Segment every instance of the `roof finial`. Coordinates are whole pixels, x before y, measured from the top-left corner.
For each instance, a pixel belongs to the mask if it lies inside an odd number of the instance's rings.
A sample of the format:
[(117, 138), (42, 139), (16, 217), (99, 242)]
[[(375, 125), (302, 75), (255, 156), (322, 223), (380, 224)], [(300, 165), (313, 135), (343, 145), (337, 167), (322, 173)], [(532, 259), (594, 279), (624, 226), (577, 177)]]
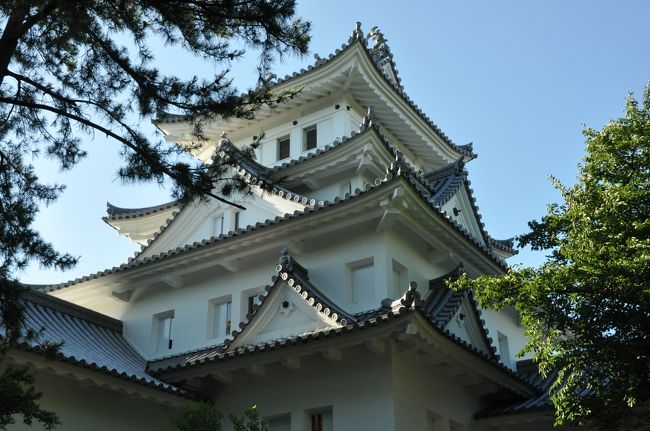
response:
[(350, 43), (355, 40), (360, 39), (358, 40), (364, 39), (364, 34), (361, 28), (361, 22), (356, 22), (356, 26), (355, 29), (352, 34), (349, 41)]
[(377, 26), (373, 26), (368, 34), (368, 40), (372, 39), (374, 42), (372, 49), (387, 49), (385, 44), (386, 40), (381, 31)]
[(400, 301), (401, 305), (408, 307), (420, 305), (421, 301), (421, 296), (417, 289), (417, 283), (412, 280), (409, 284), (408, 290), (405, 292)]
[(373, 45), (369, 48), (369, 52), (375, 64), (389, 81), (401, 88), (401, 85), (397, 77), (397, 73), (393, 65), (392, 54), (387, 44), (387, 40), (377, 26), (374, 26), (367, 35), (368, 41), (373, 40)]

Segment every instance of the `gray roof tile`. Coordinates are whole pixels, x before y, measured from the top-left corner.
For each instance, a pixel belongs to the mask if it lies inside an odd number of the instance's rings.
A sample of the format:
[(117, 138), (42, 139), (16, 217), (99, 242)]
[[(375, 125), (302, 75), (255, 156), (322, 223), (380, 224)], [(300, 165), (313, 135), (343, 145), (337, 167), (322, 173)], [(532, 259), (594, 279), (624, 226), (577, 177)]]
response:
[(146, 361), (122, 338), (122, 325), (119, 321), (73, 304), (45, 294), (27, 290), (23, 295), (25, 315), (24, 320), (25, 329), (30, 329), (39, 333), (36, 340), (23, 341), (20, 346), (24, 350), (38, 353), (40, 350), (37, 342), (63, 343), (55, 354), (56, 359), (147, 386), (154, 389), (189, 398), (195, 398), (194, 394), (161, 381), (145, 372)]

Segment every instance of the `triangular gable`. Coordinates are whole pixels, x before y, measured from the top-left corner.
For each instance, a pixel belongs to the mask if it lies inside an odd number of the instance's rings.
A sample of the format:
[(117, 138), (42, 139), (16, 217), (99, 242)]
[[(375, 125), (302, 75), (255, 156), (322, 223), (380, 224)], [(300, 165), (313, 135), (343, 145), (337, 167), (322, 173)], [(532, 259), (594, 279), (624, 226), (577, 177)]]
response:
[(241, 331), (233, 331), (233, 338), (225, 341), (228, 351), (244, 346), (257, 344), (272, 340), (282, 339), (306, 333), (311, 333), (333, 328), (339, 328), (355, 321), (355, 318), (334, 304), (310, 282), (307, 270), (296, 262), (285, 249), (276, 268), (278, 275), (274, 277), (272, 285), (266, 287), (266, 293), (260, 296), (260, 303), (241, 325)]
[(136, 257), (141, 258), (150, 256), (190, 244), (196, 243), (216, 237), (224, 236), (237, 229), (244, 229), (248, 226), (296, 211), (302, 211), (311, 203), (320, 204), (320, 202), (303, 202), (302, 196), (288, 194), (282, 191), (267, 191), (263, 184), (251, 184), (251, 194), (233, 200), (246, 208), (239, 215), (239, 226), (236, 226), (235, 215), (239, 210), (231, 206), (212, 199), (206, 202), (186, 204), (181, 211), (164, 226), (145, 246)]
[(446, 285), (446, 280), (457, 280), (463, 272), (462, 265), (458, 266), (448, 273), (434, 279), (429, 282), (430, 293), (423, 305), (424, 312), (433, 322), (439, 328), (449, 332), (471, 345), (481, 352), (492, 358), (496, 358), (495, 349), (488, 335), (489, 332), (485, 326), (485, 322), (480, 316), (481, 312), (476, 303), (471, 291), (456, 291), (449, 289)]
[(492, 347), (484, 335), (487, 331), (482, 324), (477, 315), (474, 311), (474, 307), (471, 296), (467, 295), (461, 303), (456, 312), (444, 328), (464, 341), (470, 344), (482, 352), (489, 355), (493, 353)]
[(487, 245), (485, 239), (485, 235), (480, 216), (476, 211), (471, 197), (469, 193), (466, 180), (464, 180), (464, 187), (459, 187), (454, 194), (441, 208), (447, 215), (451, 216), (453, 220), (459, 224), (464, 228), (476, 239), (483, 245)]

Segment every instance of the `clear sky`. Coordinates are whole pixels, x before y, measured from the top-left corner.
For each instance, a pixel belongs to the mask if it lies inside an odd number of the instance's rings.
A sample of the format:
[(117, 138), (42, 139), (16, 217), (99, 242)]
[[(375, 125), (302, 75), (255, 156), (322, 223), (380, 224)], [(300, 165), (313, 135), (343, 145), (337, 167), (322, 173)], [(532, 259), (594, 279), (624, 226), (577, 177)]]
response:
[[(472, 142), (479, 157), (467, 165), (475, 196), (488, 231), (494, 238), (507, 238), (526, 232), (527, 221), (544, 215), (546, 204), (560, 199), (547, 180), (550, 174), (569, 184), (573, 182), (584, 150), (583, 125), (601, 129), (608, 119), (623, 116), (625, 98), (629, 91), (639, 96), (650, 77), (650, 1), (552, 0), (536, 1), (462, 1), (302, 0), (297, 13), (313, 23), (311, 53), (305, 58), (287, 58), (275, 68), (280, 77), (313, 62), (313, 52), (326, 57), (346, 41), (359, 20), (365, 33), (375, 24), (382, 30), (391, 49), (406, 92), (425, 113), (457, 144)], [(115, 175), (119, 164), (117, 144), (98, 135), (87, 140), (89, 157), (71, 172), (63, 175), (45, 161), (38, 164), (43, 180), (67, 184), (68, 188), (56, 204), (42, 210), (36, 223), (43, 236), (61, 250), (82, 258), (75, 269), (64, 273), (28, 268), (19, 278), (30, 283), (58, 283), (124, 263), (138, 248), (101, 221), (107, 201), (122, 207), (143, 207), (168, 201), (168, 191), (155, 185), (143, 186), (123, 186)], [(184, 76), (209, 73), (210, 68), (183, 58), (181, 53), (159, 50), (157, 61), (161, 68)], [(237, 85), (242, 89), (254, 85), (254, 58), (233, 66)], [(532, 266), (543, 261), (543, 256), (524, 251), (508, 261)], [(148, 120), (143, 122), (145, 129), (155, 134)]]

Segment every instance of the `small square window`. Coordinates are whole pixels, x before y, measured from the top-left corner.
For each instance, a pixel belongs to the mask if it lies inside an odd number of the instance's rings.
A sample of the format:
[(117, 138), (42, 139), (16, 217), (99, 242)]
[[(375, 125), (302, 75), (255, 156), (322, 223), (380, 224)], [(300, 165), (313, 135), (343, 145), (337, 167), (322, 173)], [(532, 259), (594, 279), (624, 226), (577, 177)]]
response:
[(512, 367), (512, 362), (511, 362), (509, 346), (508, 337), (501, 332), (497, 331), (497, 339), (498, 341), (499, 353), (502, 363), (509, 367)]
[(290, 155), (290, 138), (289, 136), (285, 136), (283, 137), (278, 139), (277, 142), (277, 160), (282, 160), (288, 158)]
[(313, 149), (317, 147), (317, 127), (318, 126), (314, 125), (307, 128), (303, 129), (303, 138), (304, 146), (303, 150), (308, 150)]
[(266, 419), (265, 421), (267, 425), (269, 431), (291, 431), (291, 417), (288, 413), (284, 415), (281, 415)]

